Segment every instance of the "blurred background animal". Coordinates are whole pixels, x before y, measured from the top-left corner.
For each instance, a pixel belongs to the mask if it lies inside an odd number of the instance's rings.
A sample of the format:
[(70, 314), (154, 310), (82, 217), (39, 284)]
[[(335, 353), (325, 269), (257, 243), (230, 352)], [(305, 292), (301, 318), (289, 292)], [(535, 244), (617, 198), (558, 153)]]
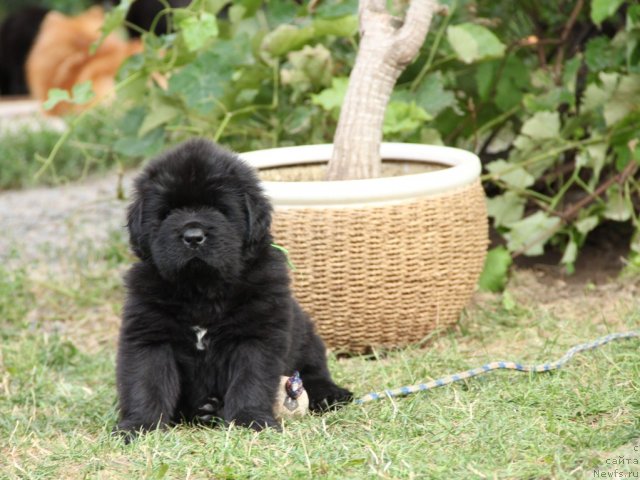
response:
[[(75, 84), (90, 80), (97, 99), (103, 98), (113, 89), (116, 73), (125, 59), (143, 50), (140, 40), (125, 40), (114, 34), (107, 36), (94, 53), (90, 51), (91, 45), (101, 37), (101, 28), (104, 22), (104, 10), (100, 7), (96, 6), (76, 16), (67, 16), (58, 12), (51, 12), (47, 14), (42, 23), (26, 62), (26, 78), (31, 96), (40, 101), (46, 101), (50, 89), (56, 88), (70, 91)], [(77, 107), (67, 102), (61, 102), (49, 112), (55, 115), (67, 113)]]
[[(48, 9), (46, 1), (35, 2), (15, 8), (0, 7), (0, 16), (6, 8), (6, 16), (0, 24), (0, 96), (29, 95), (41, 101), (46, 100), (50, 88), (70, 89), (74, 84), (91, 79), (97, 98), (102, 97), (112, 89), (118, 69), (127, 58), (143, 49), (139, 37), (154, 26), (154, 20), (165, 7), (160, 0), (135, 0), (131, 6), (126, 16), (128, 37), (114, 33), (108, 36), (96, 52), (90, 54), (90, 47), (100, 36), (100, 29), (104, 23), (105, 11), (101, 6), (93, 6), (73, 16)], [(170, 28), (165, 15), (160, 15), (153, 30), (158, 35), (166, 34)], [(71, 104), (62, 103), (49, 113), (62, 114), (71, 110)], [(192, 0), (168, 0), (171, 7), (187, 7)], [(119, 0), (100, 4), (118, 4)]]
[(38, 33), (42, 21), (49, 11), (45, 8), (37, 6), (27, 6), (7, 16), (0, 25), (0, 95), (24, 95), (28, 93), (24, 69), (25, 63), (32, 45)]

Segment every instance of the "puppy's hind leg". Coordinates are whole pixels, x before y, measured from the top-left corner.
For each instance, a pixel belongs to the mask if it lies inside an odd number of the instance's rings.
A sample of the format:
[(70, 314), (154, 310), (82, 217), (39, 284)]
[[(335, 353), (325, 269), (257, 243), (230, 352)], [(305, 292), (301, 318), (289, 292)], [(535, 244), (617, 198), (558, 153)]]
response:
[(139, 432), (151, 430), (169, 424), (173, 419), (180, 392), (180, 381), (178, 369), (170, 345), (143, 346), (129, 344), (122, 340), (119, 348), (117, 366), (117, 384), (119, 396), (120, 420), (115, 430), (123, 433), (127, 441), (133, 439)]
[(309, 396), (309, 406), (311, 411), (318, 412), (337, 408), (349, 402), (353, 399), (353, 394), (348, 390), (338, 386), (332, 380), (327, 364), (325, 348), (320, 338), (314, 332), (310, 332), (309, 340), (304, 351), (304, 357), (302, 363), (299, 368), (300, 375), (302, 379), (303, 385)]

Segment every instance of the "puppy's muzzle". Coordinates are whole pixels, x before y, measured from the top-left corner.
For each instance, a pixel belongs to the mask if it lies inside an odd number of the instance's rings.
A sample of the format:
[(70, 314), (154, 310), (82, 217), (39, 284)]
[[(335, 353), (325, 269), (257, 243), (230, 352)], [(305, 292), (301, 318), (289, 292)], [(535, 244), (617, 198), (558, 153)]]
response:
[(185, 230), (182, 235), (182, 241), (188, 248), (195, 249), (199, 248), (206, 240), (206, 235), (204, 231), (200, 228), (191, 227)]

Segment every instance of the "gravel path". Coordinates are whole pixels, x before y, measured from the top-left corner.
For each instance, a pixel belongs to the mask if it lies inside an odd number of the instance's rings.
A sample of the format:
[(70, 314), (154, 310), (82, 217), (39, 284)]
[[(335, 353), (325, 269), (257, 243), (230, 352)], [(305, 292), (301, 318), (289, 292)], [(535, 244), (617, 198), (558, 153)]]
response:
[[(30, 190), (0, 192), (0, 262), (6, 264), (18, 253), (21, 260), (54, 262), (62, 249), (84, 242), (98, 247), (104, 243), (112, 231), (123, 228), (125, 221), (125, 213), (127, 202), (117, 199), (118, 175), (114, 173), (82, 182), (58, 187), (29, 189)], [(130, 190), (132, 178), (136, 172), (130, 172), (124, 176), (123, 184), (126, 195)]]

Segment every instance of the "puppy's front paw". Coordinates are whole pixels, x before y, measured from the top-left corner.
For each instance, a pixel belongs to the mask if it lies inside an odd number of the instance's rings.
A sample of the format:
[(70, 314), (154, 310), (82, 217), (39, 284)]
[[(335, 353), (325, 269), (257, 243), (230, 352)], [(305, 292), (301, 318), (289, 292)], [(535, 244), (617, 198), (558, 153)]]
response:
[(353, 398), (353, 393), (346, 389), (340, 387), (329, 381), (323, 380), (317, 381), (304, 382), (304, 386), (309, 395), (309, 407), (312, 412), (321, 412), (330, 410), (334, 410), (350, 402)]
[(280, 423), (274, 418), (272, 414), (267, 414), (262, 412), (258, 412), (250, 410), (243, 410), (234, 416), (231, 421), (237, 425), (250, 428), (256, 431), (260, 431), (266, 428), (272, 428), (278, 431), (282, 430)]
[(132, 424), (132, 423), (126, 421), (122, 421), (114, 427), (112, 431), (112, 435), (118, 437), (122, 438), (123, 442), (127, 445), (134, 441), (142, 432), (143, 430), (141, 426)]
[(199, 407), (195, 418), (197, 422), (205, 424), (213, 424), (217, 423), (221, 421), (221, 415), (223, 403), (219, 398), (215, 397), (209, 397), (206, 403)]

